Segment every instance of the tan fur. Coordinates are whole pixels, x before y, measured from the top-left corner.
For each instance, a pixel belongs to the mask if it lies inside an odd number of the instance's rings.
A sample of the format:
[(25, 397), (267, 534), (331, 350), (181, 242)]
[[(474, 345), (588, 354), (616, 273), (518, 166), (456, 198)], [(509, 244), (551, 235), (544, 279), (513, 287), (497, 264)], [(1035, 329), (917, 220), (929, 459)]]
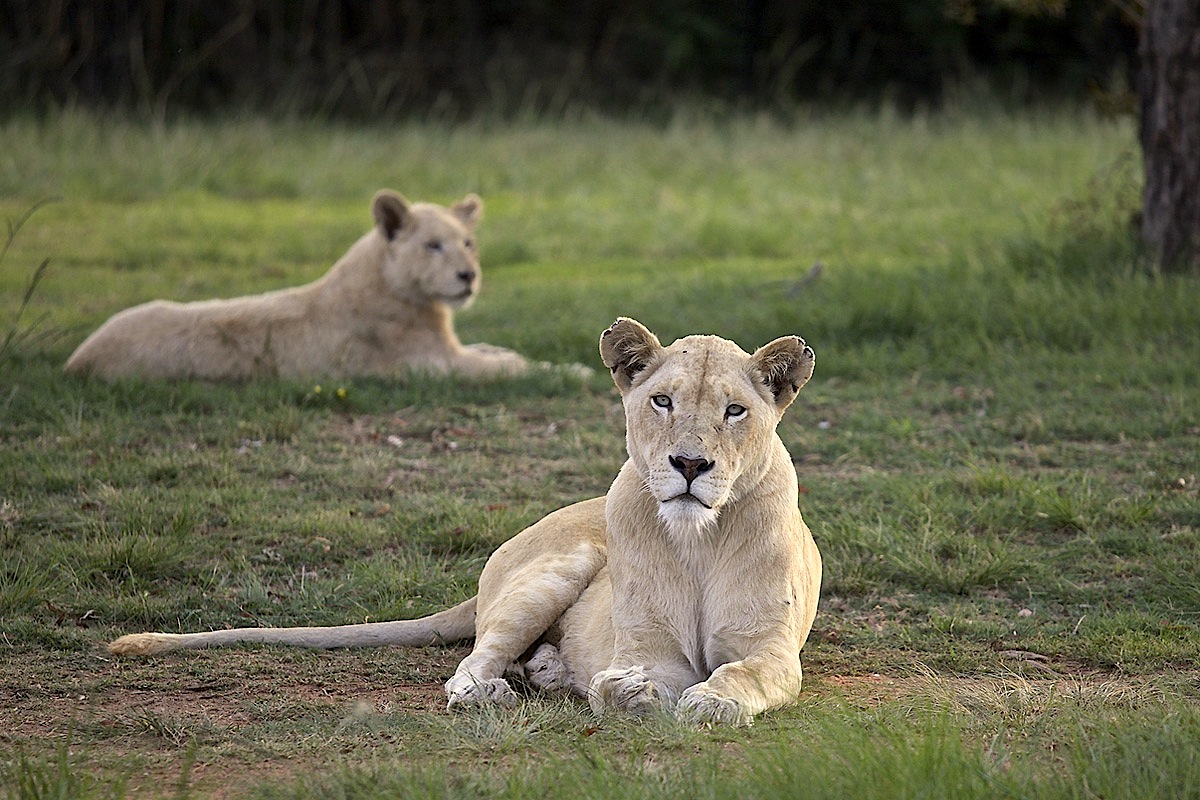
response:
[(107, 380), (136, 376), (166, 379), (244, 380), (263, 377), (332, 378), (365, 375), (393, 376), (412, 370), (479, 376), (520, 373), (528, 367), (521, 355), (498, 347), (461, 344), (452, 326), (452, 309), (467, 306), (479, 291), (481, 274), (472, 232), (482, 215), (482, 201), (473, 193), (450, 208), (428, 203), (411, 204), (396, 192), (383, 190), (371, 202), (375, 227), (356, 242), (325, 276), (307, 285), (246, 297), (185, 303), (157, 300), (119, 312), (88, 337), (66, 362), (67, 373), (92, 374)]
[(779, 339), (750, 354), (716, 336), (689, 336), (665, 348), (638, 322), (621, 318), (601, 337), (601, 354), (624, 398), (629, 456), (606, 497), (583, 501), (550, 514), (498, 548), (483, 569), (476, 598), (425, 619), (319, 629), (246, 629), (195, 634), (134, 634), (111, 643), (114, 654), (133, 655), (248, 640), (322, 647), (391, 644), (413, 645), (475, 636), (475, 646), (445, 685), (452, 709), (482, 702), (516, 702), (506, 675), (516, 674), (540, 689), (570, 691), (587, 698), (595, 712), (674, 710), (684, 718), (739, 724), (794, 699), (801, 687), (800, 654), (815, 616), (821, 577), (820, 554), (797, 508), (797, 475), (775, 426), (813, 371), (814, 353), (798, 336)]

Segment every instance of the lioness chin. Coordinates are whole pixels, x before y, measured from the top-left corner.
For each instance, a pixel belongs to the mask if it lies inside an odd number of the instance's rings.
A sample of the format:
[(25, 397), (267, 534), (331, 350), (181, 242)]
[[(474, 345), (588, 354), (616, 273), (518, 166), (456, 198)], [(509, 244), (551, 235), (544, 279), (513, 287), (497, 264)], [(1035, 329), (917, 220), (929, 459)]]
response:
[(812, 373), (816, 356), (800, 337), (783, 337), (749, 355), (727, 339), (691, 335), (665, 347), (640, 323), (622, 317), (601, 335), (600, 352), (622, 395), (627, 420), (627, 459), (607, 495), (557, 510), (501, 545), (483, 568), (476, 597), (423, 619), (320, 628), (239, 629), (190, 634), (147, 633), (124, 636), (109, 645), (113, 654), (138, 655), (243, 642), (264, 642), (326, 648), (375, 645), (416, 646), (474, 638), (475, 646), (446, 684), (450, 708), (517, 700), (506, 677), (516, 676), (541, 689), (568, 691), (587, 698), (596, 713), (669, 709), (688, 719), (739, 724), (795, 698), (802, 684), (800, 654), (816, 613), (821, 575), (821, 557), (797, 506), (797, 475), (775, 427)]
[(67, 373), (90, 374), (108, 380), (136, 376), (163, 379), (243, 380), (270, 377), (307, 379), (361, 376), (396, 376), (413, 370), (473, 376), (523, 373), (528, 362), (515, 352), (485, 344), (463, 346), (453, 330), (452, 310), (468, 306), (479, 292), (481, 275), (473, 231), (482, 215), (482, 200), (472, 193), (451, 207), (410, 202), (391, 190), (378, 191), (371, 206), (375, 223), (321, 279), (303, 286), (240, 298), (181, 303), (156, 300), (116, 313), (81, 344), (65, 364)]

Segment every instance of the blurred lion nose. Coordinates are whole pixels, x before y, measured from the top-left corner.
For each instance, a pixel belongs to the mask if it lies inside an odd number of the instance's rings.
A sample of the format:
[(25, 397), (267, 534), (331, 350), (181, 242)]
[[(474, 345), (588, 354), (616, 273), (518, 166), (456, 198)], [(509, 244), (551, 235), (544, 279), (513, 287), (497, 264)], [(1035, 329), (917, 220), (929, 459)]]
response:
[(714, 467), (714, 462), (709, 461), (701, 458), (696, 458), (669, 456), (669, 462), (671, 466), (683, 475), (686, 481), (689, 486), (699, 475), (709, 471)]
[(476, 270), (462, 270), (457, 273), (458, 278), (465, 283), (472, 283), (477, 276)]

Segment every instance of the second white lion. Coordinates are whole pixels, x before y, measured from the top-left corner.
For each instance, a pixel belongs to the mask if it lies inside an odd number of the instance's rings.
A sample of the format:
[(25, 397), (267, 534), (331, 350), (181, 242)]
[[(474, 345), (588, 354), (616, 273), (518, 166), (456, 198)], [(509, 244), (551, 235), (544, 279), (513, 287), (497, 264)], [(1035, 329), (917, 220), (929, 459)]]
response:
[(299, 379), (399, 375), (412, 370), (478, 377), (524, 372), (529, 362), (513, 351), (487, 345), (462, 345), (453, 329), (452, 310), (467, 306), (479, 292), (481, 273), (473, 231), (482, 215), (482, 200), (472, 193), (449, 208), (429, 203), (410, 203), (395, 191), (378, 191), (371, 204), (375, 227), (359, 239), (325, 276), (309, 284), (253, 296), (185, 303), (155, 300), (115, 314), (79, 346), (65, 365), (68, 373), (91, 374), (107, 380), (138, 376), (163, 379), (243, 380), (272, 377)]

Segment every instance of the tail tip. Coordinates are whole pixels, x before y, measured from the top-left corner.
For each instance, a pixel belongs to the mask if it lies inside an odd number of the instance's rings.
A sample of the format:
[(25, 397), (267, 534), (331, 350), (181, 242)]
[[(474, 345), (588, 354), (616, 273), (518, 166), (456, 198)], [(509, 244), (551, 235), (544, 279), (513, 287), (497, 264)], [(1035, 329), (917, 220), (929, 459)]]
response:
[(168, 635), (149, 633), (141, 633), (122, 636), (108, 644), (108, 651), (115, 656), (133, 657), (153, 655), (174, 649)]

